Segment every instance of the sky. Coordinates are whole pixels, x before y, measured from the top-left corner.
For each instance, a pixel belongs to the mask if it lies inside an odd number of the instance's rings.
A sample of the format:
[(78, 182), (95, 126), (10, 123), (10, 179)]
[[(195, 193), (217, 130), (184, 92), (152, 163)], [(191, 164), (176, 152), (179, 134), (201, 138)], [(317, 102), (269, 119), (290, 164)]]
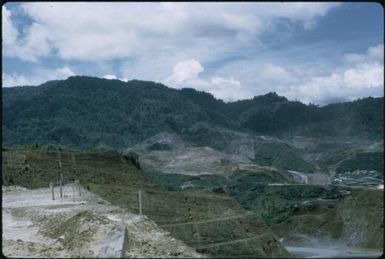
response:
[(74, 75), (84, 75), (125, 81), (135, 79), (159, 82), (176, 89), (188, 87), (212, 93), (216, 98), (228, 101), (253, 98), (258, 95), (275, 92), (292, 100), (321, 105), (337, 102), (348, 101), (370, 96), (384, 96), (384, 16), (382, 6), (377, 3), (339, 3), (251, 2), (235, 3), (223, 2), (180, 3), (74, 2), (19, 2), (2, 5), (2, 87), (29, 85), (38, 85), (49, 80), (64, 79)]

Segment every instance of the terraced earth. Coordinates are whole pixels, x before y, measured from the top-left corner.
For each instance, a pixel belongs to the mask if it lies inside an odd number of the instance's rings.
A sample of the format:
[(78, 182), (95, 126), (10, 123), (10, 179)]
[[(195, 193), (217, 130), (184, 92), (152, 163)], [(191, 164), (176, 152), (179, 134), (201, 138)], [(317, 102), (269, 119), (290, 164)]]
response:
[[(282, 246), (268, 226), (254, 214), (246, 211), (237, 201), (224, 194), (198, 190), (168, 191), (155, 183), (144, 173), (123, 156), (113, 152), (100, 153), (36, 150), (12, 150), (3, 152), (3, 181), (26, 187), (47, 187), (50, 181), (55, 182), (60, 176), (60, 171), (66, 179), (79, 179), (83, 186), (111, 203), (127, 210), (132, 213), (138, 213), (137, 193), (140, 187), (143, 191), (143, 214), (156, 223), (163, 229), (170, 232), (172, 236), (183, 241), (201, 253), (213, 256), (262, 257), (286, 257), (290, 256), (286, 249)], [(59, 160), (61, 164), (61, 169), (58, 168)]]

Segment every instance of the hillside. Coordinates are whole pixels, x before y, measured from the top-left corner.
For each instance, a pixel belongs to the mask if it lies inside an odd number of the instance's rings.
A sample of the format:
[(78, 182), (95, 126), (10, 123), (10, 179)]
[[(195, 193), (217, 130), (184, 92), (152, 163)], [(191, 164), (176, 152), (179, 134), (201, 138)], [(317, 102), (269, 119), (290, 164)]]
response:
[(203, 134), (198, 138), (197, 126), (204, 129), (220, 128), (253, 134), (263, 134), (284, 137), (299, 135), (311, 137), (331, 137), (350, 136), (378, 140), (382, 140), (383, 124), (383, 98), (367, 98), (351, 102), (318, 107), (313, 105), (306, 105), (296, 101), (290, 101), (273, 93), (255, 97), (251, 99), (228, 103), (216, 99), (210, 94), (192, 89), (175, 90), (158, 83), (134, 80), (126, 82), (79, 76), (74, 76), (65, 80), (51, 81), (37, 87), (27, 86), (2, 89), (3, 99), (3, 146), (20, 145), (41, 145), (56, 144), (81, 149), (87, 149), (97, 147), (106, 147), (124, 149), (162, 131), (174, 132), (183, 136), (188, 141), (202, 145), (209, 145), (213, 140), (212, 136), (218, 135), (215, 130), (210, 135)]
[[(168, 191), (163, 188), (158, 181), (145, 172), (135, 167), (126, 157), (115, 152), (82, 152), (64, 151), (26, 150), (15, 150), (3, 151), (2, 178), (4, 185), (17, 185), (29, 188), (49, 187), (49, 182), (55, 182), (62, 173), (65, 180), (72, 179), (79, 179), (81, 184), (88, 190), (115, 206), (134, 214), (139, 214), (138, 201), (138, 190), (142, 188), (143, 200), (143, 214), (159, 226), (152, 226), (156, 229), (160, 228), (170, 233), (172, 237), (182, 241), (200, 253), (216, 257), (271, 257), (286, 258), (291, 256), (279, 242), (272, 231), (261, 218), (246, 210), (234, 199), (224, 194), (200, 190)], [(157, 255), (154, 250), (162, 249), (167, 252), (169, 240), (153, 232), (153, 234), (166, 244), (157, 244), (148, 251), (150, 258), (152, 253), (153, 257), (169, 257), (164, 254)], [(141, 239), (132, 238), (132, 232), (127, 233), (135, 245)], [(134, 233), (142, 232), (140, 223)], [(143, 244), (148, 246), (154, 243), (143, 240)], [(144, 250), (139, 254), (133, 255), (133, 257), (142, 257)], [(61, 171), (57, 166), (61, 160)], [(44, 191), (49, 194), (49, 188)], [(190, 257), (185, 254), (180, 257)], [(145, 232), (152, 229), (147, 227)]]

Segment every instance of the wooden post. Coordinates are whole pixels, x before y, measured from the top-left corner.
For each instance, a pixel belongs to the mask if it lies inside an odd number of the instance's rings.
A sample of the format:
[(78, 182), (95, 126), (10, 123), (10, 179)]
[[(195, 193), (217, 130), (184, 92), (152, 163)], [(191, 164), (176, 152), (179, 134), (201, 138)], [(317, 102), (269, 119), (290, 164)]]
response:
[(72, 187), (73, 195), (73, 202), (75, 202), (75, 187), (73, 183)]
[(60, 198), (64, 197), (63, 196), (62, 189), (62, 178), (59, 182), (61, 183), (59, 183), (60, 185)]
[(56, 187), (59, 187), (59, 179), (57, 179), (56, 183)]
[(141, 217), (142, 214), (142, 190), (140, 189), (138, 193), (139, 207), (139, 213)]
[(76, 181), (76, 182), (78, 186), (78, 191), (80, 197), (81, 195), (81, 188), (79, 179), (77, 180)]
[[(63, 174), (61, 173), (60, 173), (61, 177), (60, 175), (60, 198), (64, 197), (63, 196), (62, 189), (63, 178)], [(59, 159), (59, 167), (61, 171), (61, 162)]]
[(52, 200), (55, 200), (54, 195), (54, 186), (52, 182), (51, 181), (50, 185), (52, 196)]

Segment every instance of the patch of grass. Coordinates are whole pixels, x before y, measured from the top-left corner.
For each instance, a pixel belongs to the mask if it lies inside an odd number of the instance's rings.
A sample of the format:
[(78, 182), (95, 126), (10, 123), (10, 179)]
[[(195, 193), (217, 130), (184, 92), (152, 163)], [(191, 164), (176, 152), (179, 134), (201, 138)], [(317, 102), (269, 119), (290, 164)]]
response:
[(277, 143), (259, 143), (255, 148), (255, 162), (260, 165), (267, 166), (273, 166), (277, 168), (289, 170), (293, 170), (310, 173), (315, 171), (315, 166), (301, 158), (300, 154), (292, 148), (285, 144)]
[(302, 202), (308, 200), (314, 200), (318, 198), (327, 198), (334, 197), (336, 190), (329, 190), (322, 187), (306, 185), (268, 186), (268, 185), (242, 181), (244, 182), (235, 182), (227, 188), (228, 193), (240, 203), (245, 208), (252, 211), (263, 218), (269, 226), (270, 225), (280, 223), (292, 215), (296, 206)]
[[(62, 173), (65, 180), (79, 179), (81, 184), (87, 185), (92, 184), (117, 184), (126, 185), (139, 184), (144, 182), (144, 177), (132, 162), (128, 160), (117, 152), (109, 151), (79, 152), (50, 150), (11, 150), (9, 151), (3, 151), (2, 177), (4, 185), (18, 185), (29, 188), (35, 188), (48, 187), (50, 182), (56, 183)], [(61, 162), (61, 169), (59, 169), (59, 159)]]

